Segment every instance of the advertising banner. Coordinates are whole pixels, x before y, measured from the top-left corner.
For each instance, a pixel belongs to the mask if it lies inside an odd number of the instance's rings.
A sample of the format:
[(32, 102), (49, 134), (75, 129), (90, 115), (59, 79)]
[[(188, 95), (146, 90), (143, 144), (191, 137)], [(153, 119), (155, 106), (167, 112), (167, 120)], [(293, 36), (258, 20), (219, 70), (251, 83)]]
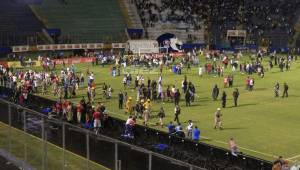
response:
[(135, 54), (152, 53), (159, 53), (159, 46), (157, 41), (155, 40), (131, 40), (127, 41), (127, 48), (128, 48)]
[(29, 46), (13, 46), (12, 49), (13, 52), (24, 52), (29, 51)]
[(69, 64), (74, 64), (83, 63), (87, 63), (91, 62), (96, 58), (92, 57), (87, 57), (89, 58), (85, 57), (75, 57), (75, 58), (59, 59), (54, 59), (55, 63), (58, 64), (64, 64), (62, 63)]
[[(102, 43), (87, 43), (85, 44), (51, 44), (45, 45), (27, 46), (13, 46), (12, 49), (13, 52), (19, 52), (36, 51), (46, 51), (63, 50), (68, 50), (85, 49), (102, 49), (104, 48), (104, 44)], [(116, 43), (116, 49), (118, 45), (119, 47), (117, 48), (120, 48), (124, 46), (123, 43)]]

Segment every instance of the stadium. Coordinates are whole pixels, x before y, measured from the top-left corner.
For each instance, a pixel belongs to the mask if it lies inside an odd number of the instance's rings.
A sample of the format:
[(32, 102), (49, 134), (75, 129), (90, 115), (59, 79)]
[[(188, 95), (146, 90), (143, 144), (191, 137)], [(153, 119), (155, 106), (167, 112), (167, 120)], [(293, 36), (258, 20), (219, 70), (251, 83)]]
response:
[(215, 0), (18, 0), (0, 0), (0, 169), (9, 170), (207, 170), (300, 170), (300, 116), (298, 111), (300, 100), (299, 58), (300, 54), (300, 0)]

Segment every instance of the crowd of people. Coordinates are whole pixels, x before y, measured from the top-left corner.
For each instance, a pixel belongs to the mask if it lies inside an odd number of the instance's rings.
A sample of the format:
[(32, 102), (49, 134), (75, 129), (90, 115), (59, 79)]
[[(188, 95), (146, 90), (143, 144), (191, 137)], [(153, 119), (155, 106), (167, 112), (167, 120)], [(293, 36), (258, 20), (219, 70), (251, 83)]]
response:
[[(230, 0), (212, 1), (206, 0), (198, 1), (186, 0), (188, 1), (174, 0), (162, 0), (158, 1), (152, 0), (135, 0), (136, 5), (142, 22), (145, 27), (152, 27), (160, 23), (174, 23), (178, 25), (183, 24), (188, 29), (198, 29), (205, 26), (208, 29), (215, 30), (225, 38), (227, 30), (233, 30), (239, 28), (245, 29), (250, 36), (254, 41), (256, 37), (265, 35), (267, 36), (273, 33), (283, 35), (290, 38), (295, 33), (294, 29), (294, 25), (296, 22), (297, 11), (300, 7), (300, 2), (291, 0), (286, 1), (276, 0), (269, 1), (271, 0), (256, 2), (258, 1), (248, 1)], [(210, 22), (212, 26), (208, 26)]]
[[(52, 95), (57, 97), (57, 102), (51, 108), (50, 116), (60, 117), (69, 122), (78, 124), (89, 129), (94, 129), (97, 134), (107, 122), (108, 112), (104, 104), (95, 100), (96, 92), (98, 96), (102, 92), (103, 98), (110, 100), (114, 94), (112, 86), (106, 82), (102, 84), (102, 91), (96, 91), (95, 74), (87, 68), (86, 73), (78, 72), (74, 64), (68, 65), (64, 65), (61, 70), (57, 70), (55, 66), (47, 68), (54, 60), (40, 57), (39, 60), (44, 69), (40, 71), (36, 71), (29, 69), (23, 69), (19, 70), (12, 68), (6, 68), (0, 65), (0, 84), (4, 86), (15, 89), (13, 100), (22, 105), (26, 105), (29, 93), (40, 93), (43, 95), (50, 94), (47, 89), (51, 88)], [(124, 88), (117, 93), (118, 103), (118, 108), (128, 116), (125, 126), (123, 136), (131, 138), (134, 138), (134, 128), (138, 119), (142, 120), (144, 125), (148, 126), (153, 118), (158, 119), (157, 125), (163, 128), (167, 127), (169, 133), (181, 137), (185, 137), (199, 142), (200, 136), (200, 129), (190, 120), (184, 123), (180, 121), (181, 119), (183, 104), (180, 103), (181, 99), (185, 100), (185, 106), (188, 107), (192, 105), (195, 100), (197, 95), (194, 83), (185, 75), (181, 83), (181, 87), (177, 87), (165, 82), (163, 69), (169, 69), (173, 64), (177, 62), (181, 63), (183, 69), (189, 70), (189, 65), (193, 60), (194, 55), (191, 56), (187, 55), (179, 59), (165, 55), (161, 58), (157, 58), (159, 65), (151, 65), (148, 67), (159, 67), (160, 73), (157, 80), (148, 78), (150, 77), (145, 78), (143, 74), (132, 75), (127, 72), (119, 85)], [(230, 68), (231, 72), (235, 72), (239, 70), (241, 74), (246, 74), (246, 89), (250, 91), (254, 90), (254, 81), (253, 74), (258, 74), (262, 79), (266, 73), (261, 60), (266, 57), (259, 52), (256, 55), (251, 57), (248, 62), (240, 64), (241, 53), (236, 54), (231, 57), (229, 55), (220, 53), (207, 53), (205, 63), (202, 69), (202, 73), (216, 77), (224, 78), (224, 87), (220, 97), (222, 109), (227, 107), (227, 89), (233, 88), (234, 79), (233, 74), (225, 75), (220, 70)], [(124, 57), (116, 56), (108, 59), (110, 63), (114, 63), (116, 68), (125, 67), (132, 65), (143, 65), (151, 60), (151, 58), (147, 58), (143, 60), (132, 57)], [(156, 104), (165, 102), (174, 103), (174, 120), (165, 125), (164, 119), (167, 114), (164, 107), (160, 107), (159, 112), (154, 112), (153, 108)], [(272, 53), (269, 60), (281, 70), (280, 63), (286, 63), (291, 67), (293, 61), (297, 60), (297, 56), (289, 55), (285, 58)], [(214, 129), (223, 129), (221, 107), (214, 114)], [(87, 86), (87, 90), (86, 97), (82, 97), (80, 101), (76, 103), (72, 103), (69, 99), (77, 96), (77, 90)], [(236, 144), (233, 138), (230, 138), (229, 144), (232, 155), (237, 156), (239, 152)], [(233, 102), (233, 106), (237, 107), (240, 93), (238, 88), (234, 88), (232, 94)], [(220, 93), (220, 89), (218, 85), (214, 85), (211, 96), (213, 101), (217, 101)], [(288, 97), (288, 85), (284, 82), (282, 98)], [(274, 87), (275, 97), (278, 97), (280, 92), (280, 86), (277, 82)], [(128, 94), (128, 89), (136, 92), (136, 98), (133, 99), (132, 93)], [(92, 65), (96, 66), (100, 64), (96, 60)], [(104, 57), (97, 58), (100, 62)], [(274, 68), (270, 67), (266, 71)], [(121, 76), (121, 72), (117, 75)]]

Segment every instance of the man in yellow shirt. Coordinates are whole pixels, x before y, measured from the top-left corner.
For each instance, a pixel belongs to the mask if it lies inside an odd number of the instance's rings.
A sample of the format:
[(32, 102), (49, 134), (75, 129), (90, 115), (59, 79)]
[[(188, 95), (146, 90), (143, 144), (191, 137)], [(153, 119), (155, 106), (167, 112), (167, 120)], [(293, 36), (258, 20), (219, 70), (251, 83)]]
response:
[(126, 102), (125, 108), (125, 112), (127, 115), (127, 113), (131, 114), (133, 110), (132, 99), (130, 96)]
[(143, 113), (144, 117), (144, 123), (147, 127), (147, 123), (151, 113), (151, 109), (152, 105), (150, 99), (149, 99), (143, 104), (144, 110), (144, 115)]

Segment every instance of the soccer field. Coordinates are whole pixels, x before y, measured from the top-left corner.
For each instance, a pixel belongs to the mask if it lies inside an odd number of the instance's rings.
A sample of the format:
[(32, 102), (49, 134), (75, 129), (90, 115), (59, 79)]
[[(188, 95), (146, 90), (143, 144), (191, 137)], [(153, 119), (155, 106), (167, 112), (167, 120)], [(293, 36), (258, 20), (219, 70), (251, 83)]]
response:
[[(29, 134), (25, 133), (22, 131), (13, 127), (9, 131), (9, 126), (1, 122), (0, 123), (0, 148), (5, 150), (11, 154), (15, 157), (25, 162), (31, 167), (39, 170), (44, 168), (50, 170), (57, 170), (61, 169), (70, 170), (80, 170), (87, 169), (88, 166), (90, 170), (110, 170), (94, 162), (90, 161), (80, 156), (67, 151), (63, 154), (63, 149), (55, 145), (48, 142), (47, 145), (47, 156), (43, 162), (43, 158), (45, 151), (43, 147), (44, 143), (41, 139)], [(65, 156), (65, 164), (63, 161)]]
[[(300, 125), (300, 115), (298, 110), (300, 101), (300, 81), (299, 77), (300, 65), (300, 61), (293, 61), (290, 71), (280, 72), (277, 65), (270, 71), (266, 70), (264, 79), (255, 74), (251, 75), (255, 80), (254, 90), (251, 92), (245, 89), (246, 74), (242, 74), (238, 71), (232, 73), (230, 68), (227, 68), (224, 75), (232, 74), (234, 77), (233, 88), (223, 88), (223, 78), (216, 77), (211, 75), (198, 76), (198, 68), (194, 67), (188, 72), (184, 69), (182, 75), (176, 75), (166, 68), (163, 72), (163, 86), (165, 91), (167, 85), (174, 85), (181, 90), (181, 82), (186, 74), (188, 80), (195, 84), (197, 97), (191, 107), (186, 107), (183, 92), (180, 103), (182, 112), (180, 118), (185, 128), (187, 120), (193, 120), (195, 125), (199, 127), (201, 131), (201, 142), (207, 143), (226, 148), (228, 147), (227, 141), (232, 137), (235, 139), (241, 151), (248, 154), (269, 160), (273, 160), (280, 155), (291, 161), (300, 161), (300, 137), (299, 133)], [(125, 119), (129, 116), (124, 114), (124, 110), (118, 108), (118, 101), (117, 96), (120, 91), (126, 91), (135, 101), (136, 97), (136, 90), (133, 89), (133, 81), (130, 88), (124, 89), (122, 82), (123, 76), (113, 77), (110, 74), (110, 66), (93, 66), (90, 64), (76, 64), (76, 71), (86, 73), (87, 68), (94, 73), (97, 86), (96, 93), (96, 101), (100, 101), (104, 103), (109, 111), (111, 116)], [(216, 108), (221, 107), (220, 94), (218, 101), (212, 101), (211, 94), (211, 90), (216, 83), (220, 88), (220, 93), (226, 90), (227, 96), (227, 107), (222, 109), (224, 130), (215, 130), (213, 127)], [(163, 106), (166, 112), (165, 124), (174, 119), (174, 104), (170, 102), (158, 102), (153, 104), (153, 115), (156, 115), (159, 108)], [(145, 82), (147, 82), (148, 77), (152, 80), (158, 80), (159, 75), (157, 70), (135, 70), (128, 68), (131, 73), (134, 81), (136, 73), (144, 74)], [(281, 95), (283, 90), (283, 83), (286, 82), (289, 86), (289, 98), (275, 98), (273, 88), (276, 82), (280, 83)], [(104, 83), (111, 85), (114, 91), (111, 99), (106, 99), (102, 97), (102, 84)], [(86, 96), (87, 87), (78, 89), (76, 98), (69, 99), (75, 103), (82, 99), (82, 96)], [(233, 107), (232, 92), (234, 88), (238, 88), (240, 93), (237, 107)], [(168, 129), (156, 126), (157, 118), (151, 118), (149, 127), (165, 131)], [(263, 63), (265, 68), (268, 68), (268, 57), (266, 57)], [(50, 90), (46, 97), (56, 100)], [(244, 56), (244, 60), (248, 60), (248, 57)], [(138, 120), (140, 124), (143, 120)]]

